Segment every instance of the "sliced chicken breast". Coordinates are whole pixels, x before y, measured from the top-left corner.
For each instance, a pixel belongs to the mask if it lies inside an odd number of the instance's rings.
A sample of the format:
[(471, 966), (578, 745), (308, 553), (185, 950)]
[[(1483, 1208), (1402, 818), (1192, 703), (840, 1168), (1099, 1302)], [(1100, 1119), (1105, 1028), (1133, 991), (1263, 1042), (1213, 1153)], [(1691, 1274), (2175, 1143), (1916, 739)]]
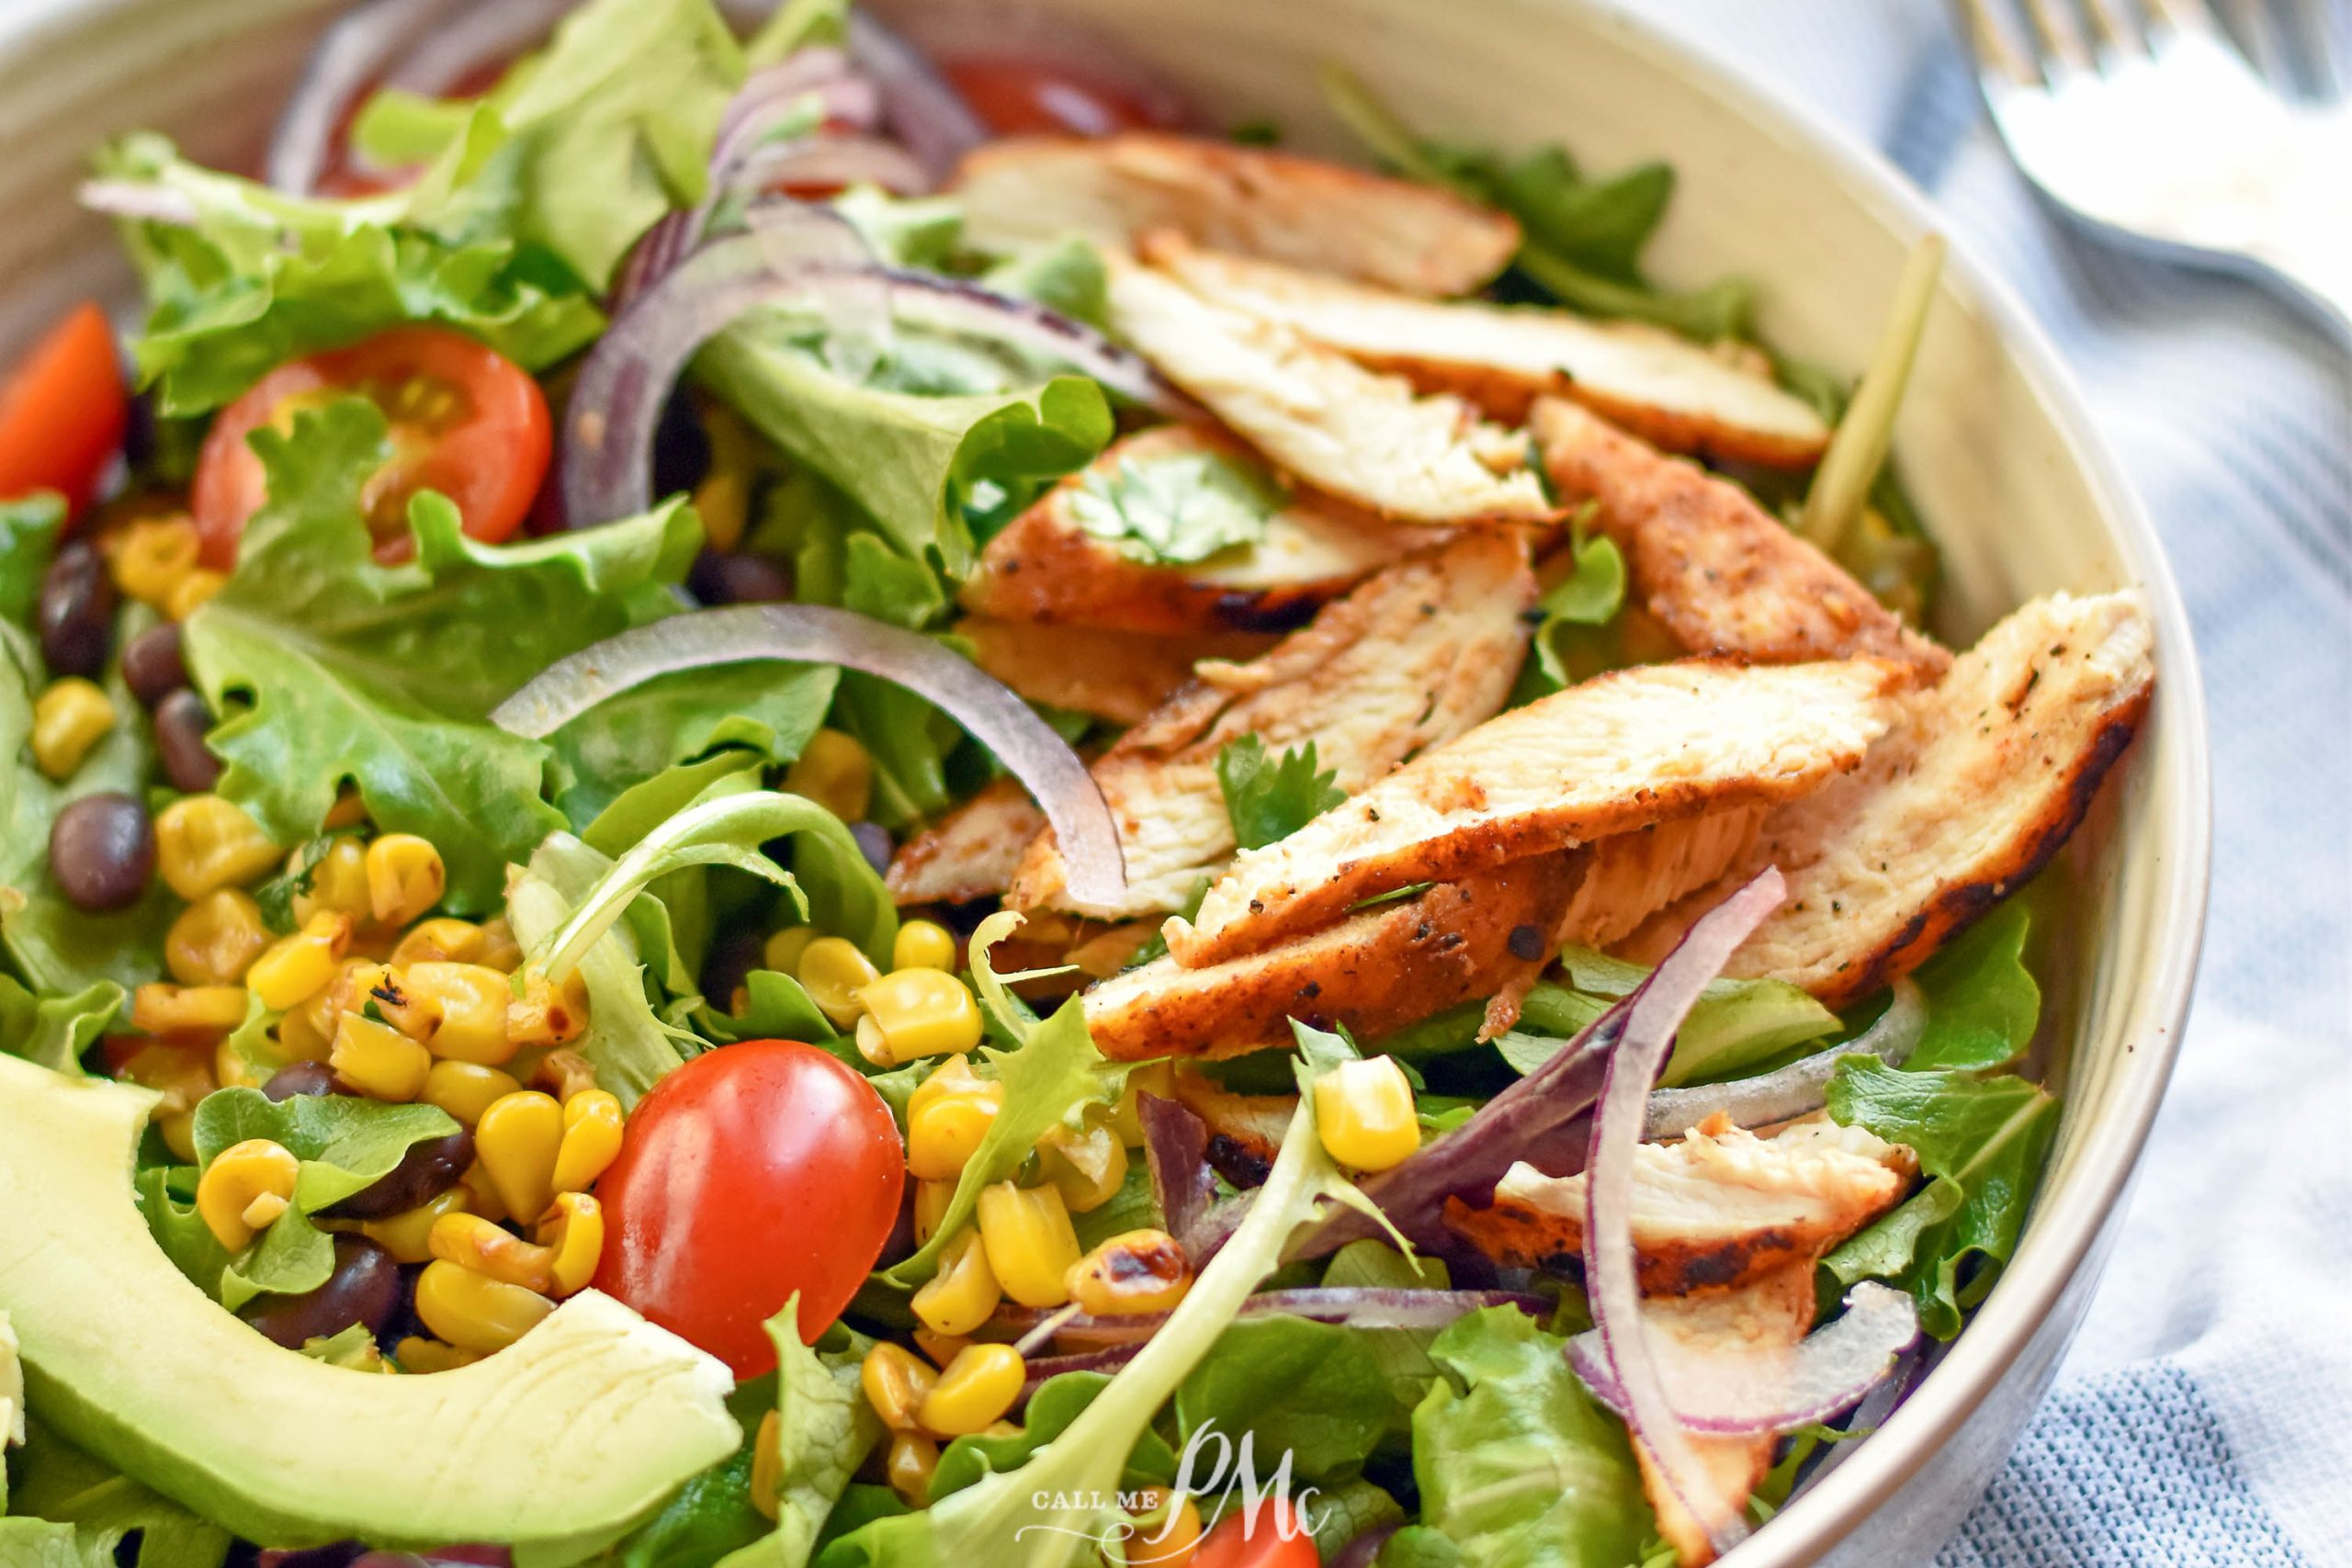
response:
[(1698, 889), (1712, 886), (1750, 851), (1765, 811), (1761, 807), (1743, 806), (1657, 824), (1634, 831), (1603, 838), (1592, 843), (1590, 865), (1564, 917), (1553, 947), (1575, 944), (1603, 950), (1639, 928), (1646, 919)]
[(1543, 523), (1558, 515), (1531, 464), (1524, 434), (1481, 421), (1473, 406), (1449, 394), (1419, 396), (1404, 378), (1375, 373), (1282, 325), (1205, 299), (1164, 274), (1125, 260), (1113, 260), (1109, 311), (1114, 331), (1272, 461), (1304, 482), (1401, 525), (1444, 525), (1478, 522)]
[(967, 155), (955, 184), (968, 242), (983, 251), (1010, 250), (1076, 234), (1110, 247), (1125, 248), (1144, 231), (1169, 228), (1205, 245), (1367, 280), (1421, 295), (1449, 295), (1474, 291), (1501, 271), (1519, 246), (1519, 230), (1511, 218), (1445, 191), (1283, 152), (1161, 133), (1130, 132), (1095, 139), (1035, 139), (992, 141)]
[(1459, 735), (1498, 709), (1507, 695), (1530, 634), (1522, 616), (1536, 596), (1523, 538), (1515, 533), (1479, 531), (1385, 570), (1321, 611), (1311, 624), (1250, 664), (1204, 663), (1197, 681), (1122, 737), (1091, 768), (1121, 830), (1128, 892), (1116, 908), (1081, 906), (1069, 897), (1057, 846), (1049, 832), (1030, 846), (1009, 895), (1017, 908), (1069, 908), (1107, 919), (1182, 909), (1204, 879), (1222, 870), (1236, 848), (1215, 765), (1225, 744), (1255, 733), (1273, 753), (1315, 741), (1319, 767), (1335, 773), (1338, 788), (1358, 792), (1423, 749)]
[(1144, 257), (1203, 297), (1278, 322), (1371, 368), (1403, 374), (1419, 391), (1457, 393), (1499, 423), (1523, 424), (1537, 397), (1555, 394), (1586, 405), (1662, 447), (1790, 468), (1810, 467), (1826, 446), (1830, 428), (1811, 407), (1773, 384), (1767, 366), (1712, 350), (1645, 322), (1593, 321), (1564, 310), (1471, 301), (1433, 301), (1315, 272), (1203, 249), (1172, 235), (1148, 239)]
[(930, 827), (902, 843), (884, 879), (894, 900), (900, 905), (965, 901), (1001, 894), (1008, 886), (1026, 848), (1046, 826), (1046, 818), (1016, 779), (996, 779)]
[(1240, 854), (1191, 919), (1168, 924), (1170, 953), (1188, 967), (1215, 964), (1329, 921), (1361, 900), (1423, 880), (1452, 880), (1467, 871), (1691, 816), (1790, 799), (1855, 766), (1889, 722), (1883, 693), (1901, 677), (1900, 668), (1872, 660), (1774, 667), (1702, 661), (1616, 670), (1505, 714), (1414, 761), (1277, 843)]
[[(1903, 976), (2042, 867), (2081, 821), (2101, 782), (2136, 733), (2154, 693), (2154, 631), (2140, 594), (2128, 591), (2086, 597), (2060, 594), (2028, 604), (1994, 627), (1933, 689), (1905, 696), (1900, 721), (1853, 775), (1768, 818), (1744, 866), (1778, 863), (1789, 879), (1788, 901), (1733, 955), (1728, 974), (1785, 978), (1839, 1009)], [(1658, 954), (1714, 893), (1705, 892), (1653, 922), (1627, 948), (1637, 956)]]
[(1443, 542), (1434, 531), (1391, 526), (1358, 508), (1310, 491), (1295, 491), (1266, 519), (1263, 538), (1190, 563), (1168, 564), (1138, 558), (1087, 527), (1087, 510), (1105, 486), (1164, 459), (1211, 457), (1249, 466), (1272, 485), (1282, 482), (1233, 438), (1196, 426), (1167, 425), (1123, 437), (1085, 470), (1062, 480), (989, 543), (958, 597), (968, 611), (1002, 619), (1112, 628), (1164, 635), (1290, 631), (1305, 624), (1321, 605), (1372, 573), (1414, 551)]
[(1597, 502), (1597, 522), (1626, 556), (1631, 597), (1666, 625), (1687, 650), (1775, 663), (1868, 656), (1907, 663), (1924, 682), (1940, 673), (1950, 661), (1949, 652), (1907, 628), (1833, 560), (1762, 510), (1743, 489), (1636, 439), (1574, 402), (1547, 398), (1536, 402), (1530, 426), (1558, 496), (1564, 502)]
[(979, 668), (1031, 701), (1093, 716), (1121, 726), (1135, 726), (1192, 680), (1195, 664), (1204, 660), (1247, 660), (1270, 650), (1273, 637), (1243, 633), (1170, 637), (1083, 626), (1064, 626), (973, 615), (957, 624), (956, 633), (970, 642)]

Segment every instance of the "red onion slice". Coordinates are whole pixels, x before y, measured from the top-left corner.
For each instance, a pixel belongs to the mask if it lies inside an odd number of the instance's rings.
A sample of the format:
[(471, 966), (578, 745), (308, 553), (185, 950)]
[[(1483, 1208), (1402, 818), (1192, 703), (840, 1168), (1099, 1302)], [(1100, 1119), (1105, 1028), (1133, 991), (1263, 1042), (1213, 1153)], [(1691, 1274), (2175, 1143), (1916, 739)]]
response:
[(386, 85), (429, 97), (447, 97), (465, 85), (485, 64), (508, 62), (542, 46), (553, 30), (576, 6), (579, 0), (498, 0), (493, 4), (467, 5), (441, 25), (432, 26), (386, 76)]
[(896, 143), (869, 136), (828, 134), (765, 143), (748, 152), (732, 177), (731, 189), (745, 194), (792, 188), (842, 187), (870, 183), (898, 196), (920, 195), (933, 188), (930, 177), (914, 157)]
[(1917, 1045), (1927, 1022), (1926, 1002), (1917, 985), (1907, 978), (1894, 981), (1889, 1009), (1861, 1035), (1756, 1077), (1718, 1084), (1654, 1090), (1648, 1097), (1643, 1137), (1649, 1142), (1680, 1135), (1722, 1111), (1740, 1126), (1752, 1128), (1791, 1120), (1822, 1109), (1839, 1058), (1851, 1054), (1872, 1054), (1892, 1066), (1900, 1066)]
[(491, 720), (512, 733), (537, 740), (607, 698), (662, 674), (758, 659), (839, 664), (906, 687), (948, 713), (1018, 777), (1048, 817), (1067, 860), (1072, 893), (1085, 902), (1115, 902), (1125, 895), (1125, 871), (1115, 823), (1084, 762), (1019, 696), (961, 657), (929, 638), (847, 611), (816, 605), (745, 605), (674, 615), (616, 636), (556, 662), (495, 709)]
[(159, 183), (127, 179), (101, 179), (84, 182), (77, 190), (77, 200), (85, 209), (110, 217), (162, 223), (175, 227), (188, 227), (197, 223), (199, 215), (193, 200), (184, 193)]
[(989, 130), (924, 55), (874, 18), (863, 6), (852, 8), (847, 18), (850, 55), (880, 92), (884, 119), (888, 130), (906, 145), (936, 183), (944, 182), (965, 153), (990, 138)]
[[(1267, 1292), (1250, 1297), (1236, 1314), (1241, 1319), (1280, 1314), (1366, 1329), (1441, 1329), (1466, 1314), (1496, 1306), (1510, 1306), (1540, 1317), (1550, 1306), (1540, 1295), (1496, 1290), (1453, 1290), (1376, 1287), (1305, 1287)], [(1100, 1316), (1072, 1313), (1069, 1308), (1038, 1309), (1005, 1303), (989, 1321), (989, 1335), (1024, 1335), (1051, 1323), (1054, 1336), (1096, 1342), (1103, 1346), (1137, 1345), (1149, 1339), (1170, 1315), (1166, 1312)]]
[[(275, 128), (266, 158), (265, 175), (271, 187), (293, 196), (309, 196), (315, 191), (335, 137), (345, 117), (363, 93), (386, 76), (394, 61), (412, 41), (434, 30), (457, 7), (459, 0), (371, 0), (341, 15), (324, 30)], [(474, 9), (492, 12), (500, 6), (481, 6)]]
[(1194, 1230), (1215, 1199), (1216, 1186), (1205, 1161), (1210, 1135), (1204, 1120), (1176, 1100), (1145, 1092), (1137, 1094), (1137, 1114), (1145, 1138), (1145, 1151), (1153, 1196), (1166, 1231), (1192, 1254), (1186, 1236)]
[(1785, 897), (1785, 883), (1777, 867), (1769, 867), (1700, 919), (1657, 970), (1620, 1005), (1627, 1009), (1622, 1036), (1610, 1058), (1594, 1115), (1589, 1153), (1584, 1268), (1600, 1351), (1614, 1385), (1623, 1391), (1628, 1431), (1648, 1456), (1664, 1483), (1704, 1530), (1717, 1553), (1727, 1551), (1747, 1533), (1745, 1519), (1715, 1490), (1669, 1400), (1655, 1350), (1641, 1316), (1630, 1215), (1634, 1161), (1648, 1098), (1685, 1016), (1739, 945)]
[[(1844, 1314), (1809, 1336), (1787, 1355), (1704, 1351), (1661, 1338), (1654, 1343), (1659, 1372), (1675, 1420), (1690, 1430), (1718, 1435), (1758, 1435), (1783, 1432), (1812, 1422), (1826, 1421), (1854, 1407), (1894, 1370), (1900, 1356), (1917, 1342), (1919, 1331), (1916, 1304), (1907, 1293), (1866, 1280), (1854, 1286), (1846, 1298)], [(1598, 1399), (1623, 1417), (1630, 1406), (1595, 1330), (1577, 1337), (1569, 1346), (1570, 1364)]]

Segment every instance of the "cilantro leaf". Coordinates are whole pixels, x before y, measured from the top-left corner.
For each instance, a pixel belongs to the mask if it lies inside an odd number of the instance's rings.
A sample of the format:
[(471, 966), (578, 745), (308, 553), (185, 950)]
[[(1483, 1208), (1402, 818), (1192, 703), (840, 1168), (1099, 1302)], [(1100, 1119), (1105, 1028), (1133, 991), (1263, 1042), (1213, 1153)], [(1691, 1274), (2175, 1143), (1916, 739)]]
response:
[(1260, 848), (1289, 836), (1318, 815), (1345, 800), (1346, 793), (1336, 786), (1336, 771), (1318, 771), (1317, 749), (1313, 740), (1270, 759), (1261, 736), (1252, 733), (1227, 744), (1220, 750), (1215, 766), (1238, 844), (1244, 849)]
[(1282, 510), (1286, 498), (1270, 473), (1247, 460), (1216, 449), (1190, 449), (1121, 457), (1112, 474), (1091, 468), (1069, 495), (1069, 514), (1087, 534), (1114, 546), (1122, 554), (1150, 564), (1182, 564), (1204, 560), (1225, 550), (1252, 545), (1264, 538), (1270, 520)]

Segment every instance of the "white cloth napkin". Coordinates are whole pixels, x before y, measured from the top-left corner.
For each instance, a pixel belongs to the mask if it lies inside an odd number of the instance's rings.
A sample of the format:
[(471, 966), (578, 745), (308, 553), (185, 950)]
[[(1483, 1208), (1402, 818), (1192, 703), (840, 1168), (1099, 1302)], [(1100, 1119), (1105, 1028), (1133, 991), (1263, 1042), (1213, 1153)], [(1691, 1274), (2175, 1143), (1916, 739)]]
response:
[(2052, 1394), (1936, 1568), (2352, 1564), (2352, 360), (2319, 330), (2249, 287), (2145, 264), (2077, 233), (2033, 196), (2007, 162), (1978, 107), (1970, 69), (1933, 0), (1655, 0), (1643, 11), (1838, 119), (1894, 158), (2021, 293), (2073, 364), (2099, 424), (2152, 506), (2193, 616), (2212, 716), (2218, 832), (2211, 921), (2198, 1001), (2116, 1254)]

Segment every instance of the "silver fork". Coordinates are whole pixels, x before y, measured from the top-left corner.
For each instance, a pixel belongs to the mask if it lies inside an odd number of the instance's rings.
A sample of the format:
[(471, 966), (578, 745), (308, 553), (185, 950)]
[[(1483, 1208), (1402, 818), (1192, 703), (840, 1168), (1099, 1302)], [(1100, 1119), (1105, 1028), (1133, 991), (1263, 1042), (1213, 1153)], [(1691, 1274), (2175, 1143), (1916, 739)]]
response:
[(2352, 104), (2300, 99), (2281, 76), (2290, 55), (2308, 65), (2315, 81), (2340, 86), (2349, 73), (2325, 13), (2343, 0), (2299, 0), (2300, 45), (2277, 29), (2262, 36), (2267, 76), (2238, 51), (2203, 0), (1960, 0), (1986, 103), (2014, 160), (2043, 193), (2078, 218), (2126, 243), (2182, 263), (2242, 274), (2321, 315), (2352, 348)]

